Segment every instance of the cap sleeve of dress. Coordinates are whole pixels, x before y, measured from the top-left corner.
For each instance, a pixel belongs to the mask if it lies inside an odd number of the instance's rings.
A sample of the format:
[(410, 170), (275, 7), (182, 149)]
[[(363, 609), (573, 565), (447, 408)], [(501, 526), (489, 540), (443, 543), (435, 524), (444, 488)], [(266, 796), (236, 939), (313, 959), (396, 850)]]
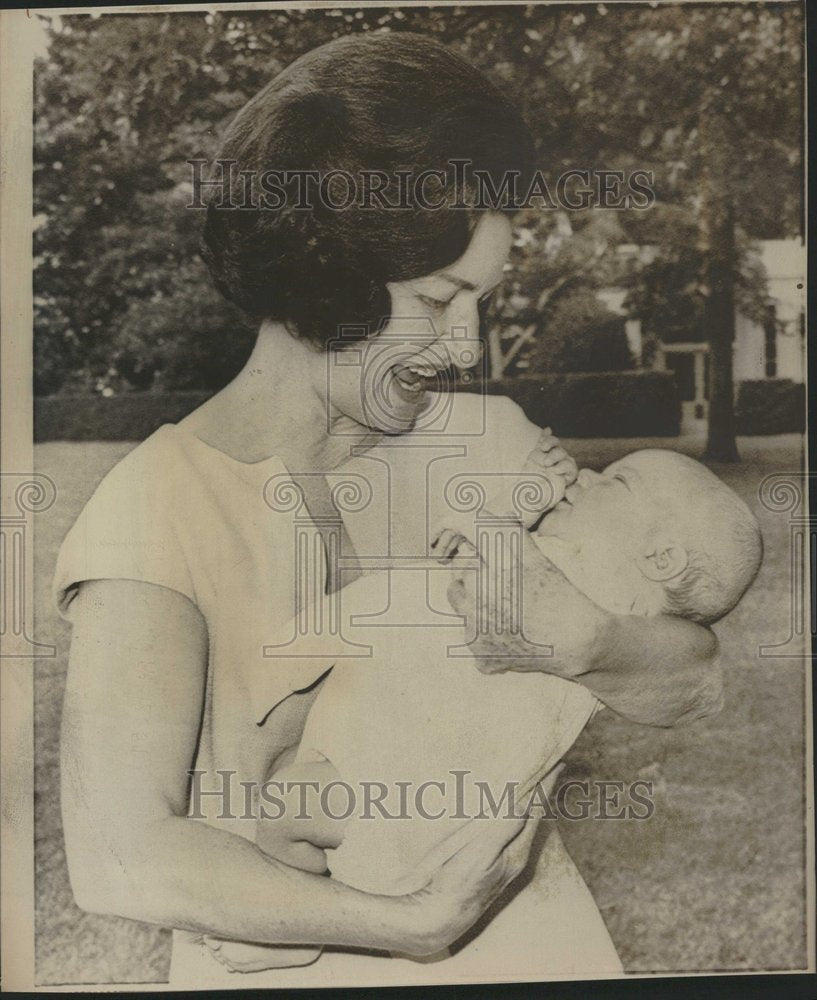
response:
[(101, 482), (63, 541), (58, 557), (53, 586), (57, 607), (62, 617), (71, 621), (71, 604), (82, 581), (98, 579), (124, 579), (156, 584), (178, 592), (197, 603), (189, 566), (175, 526), (176, 517), (184, 515), (194, 497), (181, 495), (184, 489), (178, 473), (184, 465), (173, 451), (171, 437), (160, 430), (128, 454)]

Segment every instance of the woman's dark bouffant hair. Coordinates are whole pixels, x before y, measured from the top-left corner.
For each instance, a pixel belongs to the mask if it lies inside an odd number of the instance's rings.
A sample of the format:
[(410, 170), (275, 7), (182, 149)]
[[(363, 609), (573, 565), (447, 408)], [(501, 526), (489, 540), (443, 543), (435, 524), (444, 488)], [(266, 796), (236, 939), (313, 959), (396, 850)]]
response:
[[(219, 159), (236, 161), (233, 177), (240, 171), (347, 171), (357, 180), (363, 171), (410, 171), (414, 176), (427, 169), (445, 170), (449, 187), (453, 185), (452, 160), (464, 160), (489, 175), (497, 191), (507, 170), (520, 172), (520, 191), (533, 168), (533, 145), (527, 127), (511, 103), (480, 72), (440, 44), (424, 36), (406, 32), (346, 36), (306, 53), (281, 73), (242, 109), (230, 127)], [(479, 216), (479, 209), (438, 209), (362, 207), (358, 199), (343, 211), (326, 207), (314, 193), (309, 210), (295, 208), (293, 195), (280, 208), (224, 209), (212, 195), (207, 212), (202, 252), (220, 291), (255, 318), (282, 321), (296, 335), (323, 349), (342, 327), (358, 327), (360, 338), (379, 330), (389, 318), (391, 302), (385, 282), (413, 279), (449, 265), (464, 253)], [(426, 186), (427, 198), (438, 200), (443, 189), (433, 192)], [(396, 201), (397, 181), (387, 200)]]

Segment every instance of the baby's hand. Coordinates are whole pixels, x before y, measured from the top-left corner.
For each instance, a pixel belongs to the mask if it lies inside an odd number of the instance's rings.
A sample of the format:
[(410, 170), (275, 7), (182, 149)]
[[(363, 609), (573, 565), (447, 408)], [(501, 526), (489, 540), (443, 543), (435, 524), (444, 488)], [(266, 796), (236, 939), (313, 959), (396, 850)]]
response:
[(567, 487), (576, 481), (578, 474), (577, 464), (561, 445), (559, 440), (548, 426), (542, 432), (536, 445), (529, 455), (523, 468), (523, 473), (531, 473), (543, 475), (548, 479), (553, 491), (553, 496), (542, 511), (550, 509), (564, 497)]
[[(541, 431), (538, 441), (518, 473), (504, 472), (483, 480), (489, 485), (481, 511), (519, 523), (529, 529), (564, 497), (567, 489), (578, 477), (577, 465), (548, 427)], [(474, 535), (474, 514), (459, 514), (451, 509), (446, 517), (449, 536), (455, 533), (466, 536)], [(434, 541), (435, 556), (440, 551)], [(498, 484), (491, 490), (491, 479)], [(438, 540), (442, 529), (438, 529), (436, 535)]]
[(442, 564), (452, 561), (457, 553), (466, 554), (476, 556), (476, 550), (463, 534), (452, 528), (443, 528), (436, 537), (431, 546), (435, 559)]

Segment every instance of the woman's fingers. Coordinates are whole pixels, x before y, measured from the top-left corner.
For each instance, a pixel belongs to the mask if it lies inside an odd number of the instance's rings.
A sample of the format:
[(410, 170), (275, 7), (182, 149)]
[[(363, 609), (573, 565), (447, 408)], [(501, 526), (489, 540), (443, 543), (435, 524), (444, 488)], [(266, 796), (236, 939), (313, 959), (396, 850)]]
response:
[(444, 864), (440, 871), (440, 880), (443, 886), (451, 885), (465, 896), (470, 907), (480, 913), (489, 906), (511, 881), (519, 875), (526, 866), (541, 816), (532, 816), (512, 819), (498, 818), (489, 822), (479, 833)]
[(473, 827), (473, 836), (439, 867), (424, 888), (414, 895), (414, 900), (425, 908), (426, 929), (409, 949), (413, 954), (431, 954), (457, 940), (482, 914), (526, 867), (541, 816), (533, 815), (508, 818), (498, 817), (483, 825), (475, 821)]

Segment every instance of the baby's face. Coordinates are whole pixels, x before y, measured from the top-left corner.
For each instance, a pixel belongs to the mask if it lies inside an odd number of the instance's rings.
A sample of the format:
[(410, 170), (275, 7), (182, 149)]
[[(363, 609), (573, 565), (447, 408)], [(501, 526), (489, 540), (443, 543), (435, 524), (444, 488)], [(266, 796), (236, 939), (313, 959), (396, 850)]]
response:
[(639, 595), (644, 593), (644, 558), (649, 553), (651, 540), (660, 532), (672, 531), (679, 503), (692, 503), (695, 462), (672, 451), (646, 450), (633, 453), (611, 464), (600, 473), (582, 469), (575, 483), (568, 487), (564, 498), (543, 519), (536, 533), (543, 541), (544, 549), (583, 591), (611, 610), (628, 613)]
[(670, 450), (650, 449), (632, 453), (611, 464), (600, 473), (585, 469), (581, 470), (575, 483), (568, 487), (564, 499), (543, 519), (537, 533), (544, 537), (556, 537), (572, 544), (587, 554), (594, 551), (609, 558), (613, 552), (631, 558), (639, 557), (655, 532), (673, 532), (679, 519), (677, 512), (683, 508), (687, 513), (694, 510), (701, 476), (710, 477), (710, 473), (691, 459)]
[(619, 547), (629, 550), (640, 545), (661, 511), (660, 496), (673, 485), (667, 479), (677, 478), (678, 470), (656, 450), (634, 453), (610, 465), (600, 473), (582, 468), (576, 481), (567, 488), (565, 497), (542, 521), (538, 534), (558, 537), (586, 548), (596, 543), (606, 549), (612, 541)]

